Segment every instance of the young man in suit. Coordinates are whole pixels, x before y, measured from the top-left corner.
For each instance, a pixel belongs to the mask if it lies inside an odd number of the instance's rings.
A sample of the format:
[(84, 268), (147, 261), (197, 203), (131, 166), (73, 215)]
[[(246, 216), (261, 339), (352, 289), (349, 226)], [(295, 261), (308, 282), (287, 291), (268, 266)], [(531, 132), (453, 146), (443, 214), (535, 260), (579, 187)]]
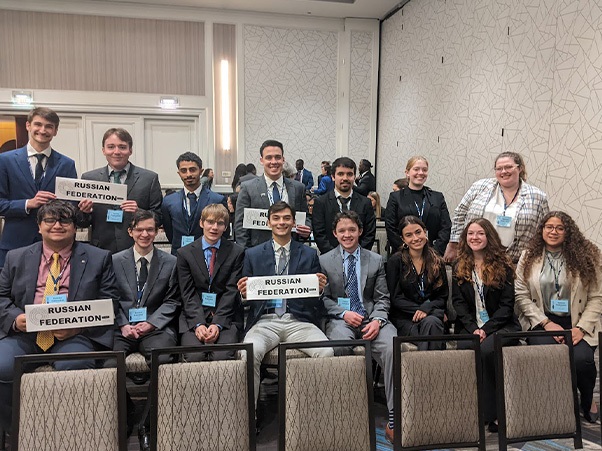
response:
[[(0, 403), (3, 407), (0, 411), (0, 424), (6, 430), (10, 429), (14, 356), (26, 354), (81, 352), (112, 349), (113, 343), (113, 326), (104, 326), (79, 329), (60, 329), (42, 332), (26, 332), (25, 305), (45, 303), (48, 296), (54, 296), (54, 301), (65, 302), (101, 299), (112, 299), (116, 312), (120, 301), (110, 253), (86, 244), (75, 241), (76, 229), (76, 209), (71, 203), (59, 200), (52, 200), (41, 207), (36, 214), (42, 241), (8, 252), (4, 268), (0, 275)], [(95, 368), (95, 360), (55, 361), (54, 368), (60, 370)]]
[(363, 196), (367, 196), (369, 192), (376, 191), (376, 181), (374, 176), (371, 172), (372, 165), (369, 161), (365, 159), (361, 159), (359, 163), (358, 172), (359, 170), (359, 176), (356, 181), (355, 191), (363, 195)]
[[(229, 212), (222, 204), (211, 204), (204, 208), (201, 214), (200, 225), (204, 234), (188, 246), (181, 248), (178, 252), (177, 261), (179, 285), (182, 295), (183, 307), (180, 319), (181, 345), (186, 346), (201, 346), (205, 344), (226, 344), (239, 342), (243, 329), (243, 312), (237, 287), (237, 283), (241, 276), (244, 252), (242, 247), (222, 237), (229, 223)], [(189, 361), (234, 359), (234, 352), (221, 352), (213, 353), (195, 353), (184, 357)]]
[(357, 193), (353, 187), (356, 171), (356, 166), (354, 161), (347, 157), (340, 157), (333, 162), (331, 171), (335, 185), (335, 189), (317, 198), (314, 204), (312, 219), (314, 238), (321, 253), (326, 253), (338, 246), (338, 241), (334, 235), (332, 226), (335, 215), (339, 212), (352, 210), (358, 214), (364, 227), (360, 239), (360, 244), (363, 248), (371, 250), (375, 240), (376, 230), (376, 219), (370, 200), (366, 197)]
[(103, 167), (84, 173), (81, 179), (123, 184), (127, 184), (127, 199), (118, 207), (102, 204), (93, 204), (90, 200), (80, 201), (80, 209), (84, 212), (89, 214), (86, 226), (91, 225), (91, 244), (114, 253), (130, 248), (134, 242), (127, 229), (137, 208), (153, 211), (160, 219), (161, 211), (162, 194), (158, 176), (155, 172), (138, 167), (129, 161), (133, 147), (133, 139), (127, 130), (119, 128), (111, 128), (105, 132), (102, 141), (102, 150), (108, 164)]
[[(383, 260), (380, 255), (360, 247), (359, 242), (362, 231), (362, 223), (358, 214), (353, 211), (345, 211), (335, 214), (333, 233), (339, 244), (334, 250), (320, 256), (321, 267), (329, 282), (325, 289), (322, 297), (328, 316), (326, 334), (330, 340), (364, 339), (372, 342), (373, 356), (383, 369), (389, 421), (385, 428), (386, 438), (393, 442), (393, 339), (397, 334), (396, 328), (388, 322), (390, 303)], [(351, 349), (344, 351), (351, 354)]]
[[(282, 171), (284, 162), (283, 147), (282, 143), (274, 140), (266, 140), (260, 148), (260, 161), (264, 168), (264, 174), (242, 184), (236, 205), (235, 220), (235, 230), (236, 242), (246, 248), (260, 244), (270, 240), (272, 234), (267, 230), (243, 229), (244, 212), (245, 208), (267, 209), (276, 202), (281, 201), (287, 202), (297, 211), (307, 212), (307, 206), (305, 194), (305, 186), (299, 182), (283, 177)], [(303, 238), (308, 238), (311, 232), (309, 218), (305, 224), (298, 224), (296, 228), (298, 235)]]
[(307, 191), (311, 190), (314, 184), (313, 175), (310, 171), (304, 168), (304, 162), (302, 159), (298, 159), (295, 164), (297, 172), (295, 176), (295, 180), (301, 182), (305, 187)]
[(55, 177), (77, 178), (75, 162), (51, 148), (51, 141), (57, 135), (60, 119), (55, 112), (47, 108), (36, 108), (28, 113), (26, 126), (29, 136), (28, 144), (24, 147), (0, 154), (0, 216), (4, 216), (5, 223), (0, 239), (0, 270), (2, 269), (6, 255), (9, 250), (29, 245), (41, 239), (36, 220), (36, 216), (38, 208), (55, 198)]
[[(282, 300), (278, 299), (267, 301), (250, 301), (251, 306), (248, 314), (244, 342), (253, 344), (255, 401), (258, 397), (260, 381), (260, 366), (265, 354), (282, 342), (324, 341), (328, 339), (318, 327), (323, 306), (319, 297)], [(280, 201), (273, 204), (268, 210), (268, 224), (272, 231), (272, 239), (260, 245), (247, 249), (244, 260), (242, 276), (238, 283), (238, 288), (244, 299), (247, 292), (247, 277), (262, 276), (308, 274), (317, 274), (321, 292), (326, 284), (326, 276), (322, 274), (317, 253), (314, 249), (292, 240), (292, 229), (295, 223), (295, 210), (285, 202)], [(313, 348), (302, 351), (313, 357), (328, 357), (334, 355), (333, 348)]]
[(165, 197), (161, 207), (164, 230), (171, 245), (171, 252), (175, 257), (178, 249), (191, 243), (202, 236), (203, 232), (199, 219), (203, 210), (207, 205), (219, 203), (227, 207), (227, 201), (225, 197), (210, 190), (200, 182), (202, 171), (202, 161), (199, 156), (191, 152), (186, 152), (178, 157), (176, 161), (179, 176), (184, 184), (184, 188)]

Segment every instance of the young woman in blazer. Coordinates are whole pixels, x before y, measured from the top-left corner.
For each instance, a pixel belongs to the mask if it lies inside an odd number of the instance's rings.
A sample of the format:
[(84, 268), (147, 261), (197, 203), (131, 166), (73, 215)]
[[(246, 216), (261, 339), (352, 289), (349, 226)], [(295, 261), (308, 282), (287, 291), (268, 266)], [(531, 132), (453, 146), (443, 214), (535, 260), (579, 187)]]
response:
[[(577, 385), (581, 395), (581, 406), (585, 419), (593, 423), (599, 418), (598, 407), (593, 399), (593, 394), (597, 373), (594, 357), (594, 351), (598, 344), (598, 333), (601, 327), (600, 316), (602, 312), (601, 254), (597, 246), (585, 238), (572, 218), (564, 212), (554, 211), (544, 216), (537, 228), (535, 236), (521, 256), (518, 264), (516, 283), (516, 304), (519, 320), (524, 330), (571, 330), (577, 379)], [(542, 337), (529, 339), (528, 344), (551, 344), (563, 342), (563, 337)]]
[[(498, 234), (493, 226), (487, 219), (479, 218), (469, 222), (460, 237), (458, 259), (454, 269), (452, 280), (452, 301), (457, 314), (455, 329), (456, 334), (474, 334), (480, 337), (485, 404), (485, 418), (490, 432), (497, 432), (496, 413), (494, 335), (498, 332), (520, 331), (520, 325), (514, 313), (514, 269), (510, 258), (502, 245)], [(468, 346), (467, 342), (459, 342), (458, 347)]]

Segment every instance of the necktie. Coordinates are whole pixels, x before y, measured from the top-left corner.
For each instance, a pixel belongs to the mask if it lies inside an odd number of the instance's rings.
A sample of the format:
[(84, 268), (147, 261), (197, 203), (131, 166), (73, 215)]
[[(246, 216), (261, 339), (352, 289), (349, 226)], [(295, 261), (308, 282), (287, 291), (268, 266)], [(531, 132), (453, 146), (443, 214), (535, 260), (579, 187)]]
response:
[(121, 184), (121, 177), (123, 174), (127, 174), (125, 170), (120, 170), (118, 171), (112, 171), (111, 174), (113, 178), (112, 182), (117, 184)]
[(37, 160), (34, 177), (36, 185), (37, 184), (39, 184), (42, 178), (44, 172), (43, 163), (45, 156), (44, 154), (36, 154), (35, 156)]
[(215, 262), (216, 258), (217, 248), (214, 247), (210, 247), (211, 255), (208, 269), (209, 271), (210, 278), (213, 278), (214, 272)]
[(189, 200), (189, 216), (193, 216), (194, 213), (196, 209), (197, 203), (197, 197), (195, 193), (193, 193), (189, 192), (188, 194), (187, 192), (187, 197)]
[(366, 316), (366, 311), (360, 300), (359, 295), (358, 281), (357, 278), (355, 260), (356, 260), (354, 255), (349, 255), (348, 259), (347, 274), (347, 291), (350, 298), (350, 303), (351, 311), (355, 312), (363, 316)]
[(302, 173), (300, 170), (296, 175), (295, 180), (297, 181), (301, 181), (302, 179)]
[[(287, 270), (286, 251), (282, 246), (280, 249), (280, 255), (277, 266), (277, 275), (281, 275), (289, 272)], [(286, 299), (281, 299), (282, 307), (276, 307), (275, 312), (279, 317), (283, 316), (286, 312)]]
[[(51, 295), (58, 294), (59, 290), (59, 285), (58, 278), (60, 274), (59, 253), (53, 253), (52, 258), (53, 258), (47, 278), (44, 292), (43, 303), (46, 303), (46, 296)], [(54, 337), (51, 331), (42, 331), (37, 333), (36, 343), (45, 353), (54, 343)]]
[(140, 263), (140, 271), (138, 279), (138, 290), (141, 291), (143, 290), (148, 278), (148, 261), (145, 257), (141, 257), (139, 261)]
[(341, 203), (341, 211), (349, 211), (348, 204), (350, 200), (350, 197), (345, 198), (341, 196), (338, 196), (338, 198)]
[(278, 188), (278, 184), (275, 182), (273, 182), (272, 185), (273, 199), (273, 203), (275, 203), (281, 201), (281, 197), (280, 192)]

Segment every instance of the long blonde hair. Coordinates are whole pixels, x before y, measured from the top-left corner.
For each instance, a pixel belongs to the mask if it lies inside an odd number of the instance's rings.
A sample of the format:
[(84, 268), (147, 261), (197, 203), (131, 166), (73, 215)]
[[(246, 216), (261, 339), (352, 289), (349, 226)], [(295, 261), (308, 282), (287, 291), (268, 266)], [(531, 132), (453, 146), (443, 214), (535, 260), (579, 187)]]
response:
[(375, 206), (374, 211), (375, 209), (375, 215), (377, 219), (381, 219), (381, 202), (380, 197), (378, 193), (374, 191), (370, 192), (369, 192), (367, 197), (371, 198), (375, 200)]

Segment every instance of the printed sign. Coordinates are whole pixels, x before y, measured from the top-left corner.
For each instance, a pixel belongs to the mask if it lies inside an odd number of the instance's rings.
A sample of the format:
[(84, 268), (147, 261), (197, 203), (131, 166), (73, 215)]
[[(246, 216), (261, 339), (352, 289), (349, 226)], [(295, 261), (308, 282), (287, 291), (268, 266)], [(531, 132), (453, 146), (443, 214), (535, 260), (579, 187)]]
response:
[[(244, 211), (243, 224), (243, 228), (247, 229), (266, 230), (272, 230), (267, 226), (268, 214), (268, 209), (261, 209), (245, 208)], [(306, 212), (297, 212), (295, 216), (295, 223), (305, 225), (306, 217)], [(295, 231), (295, 228), (292, 230)]]
[(316, 274), (303, 274), (301, 275), (289, 275), (256, 277), (249, 277), (247, 281), (247, 291), (246, 300), (262, 300), (278, 298), (279, 299), (290, 299), (312, 297), (319, 297), (319, 281)]
[(94, 300), (71, 302), (56, 304), (30, 304), (25, 306), (26, 322), (27, 332), (33, 332), (49, 330), (83, 328), (99, 326), (114, 325), (114, 316), (113, 303), (111, 299), (103, 299), (101, 300)]
[(86, 199), (91, 199), (94, 203), (114, 205), (121, 205), (127, 198), (127, 185), (106, 182), (75, 179), (56, 177), (55, 195), (59, 199), (79, 201)]

